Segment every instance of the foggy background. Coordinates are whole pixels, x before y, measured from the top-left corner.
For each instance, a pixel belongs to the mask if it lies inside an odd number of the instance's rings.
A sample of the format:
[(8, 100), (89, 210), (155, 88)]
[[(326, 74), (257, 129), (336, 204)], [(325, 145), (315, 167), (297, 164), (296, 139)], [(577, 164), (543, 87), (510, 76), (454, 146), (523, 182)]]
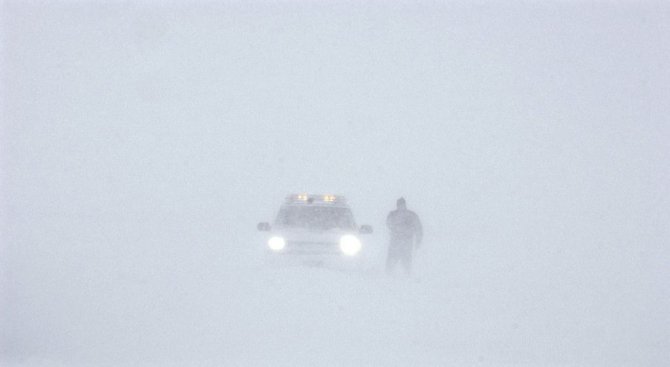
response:
[[(670, 6), (664, 2), (339, 2), (329, 1), (175, 2), (1, 1), (0, 250), (0, 364), (9, 366), (144, 365), (579, 365), (662, 366), (670, 361), (670, 188), (670, 62)], [(266, 268), (260, 260), (264, 237), (256, 231), (256, 222), (272, 221), (286, 194), (298, 192), (345, 194), (359, 224), (372, 224), (376, 233), (362, 239), (367, 246), (365, 272), (343, 272), (325, 268)], [(387, 279), (382, 272), (387, 235), (383, 220), (401, 195), (424, 221), (425, 243), (417, 255), (415, 280)]]

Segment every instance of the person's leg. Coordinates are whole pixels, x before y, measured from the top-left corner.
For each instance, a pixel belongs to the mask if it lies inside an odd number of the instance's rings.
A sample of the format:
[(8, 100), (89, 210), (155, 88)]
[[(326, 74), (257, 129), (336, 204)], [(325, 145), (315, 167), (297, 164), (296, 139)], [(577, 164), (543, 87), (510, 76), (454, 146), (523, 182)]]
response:
[(396, 261), (391, 250), (392, 249), (389, 249), (387, 254), (386, 265), (385, 269), (387, 275), (392, 275), (394, 266)]
[(392, 275), (394, 271), (394, 269), (398, 261), (400, 260), (398, 254), (397, 247), (392, 244), (390, 245), (389, 245), (386, 262), (386, 271), (387, 275)]
[(403, 268), (406, 276), (411, 276), (412, 272), (412, 248), (408, 246), (403, 252), (402, 261)]

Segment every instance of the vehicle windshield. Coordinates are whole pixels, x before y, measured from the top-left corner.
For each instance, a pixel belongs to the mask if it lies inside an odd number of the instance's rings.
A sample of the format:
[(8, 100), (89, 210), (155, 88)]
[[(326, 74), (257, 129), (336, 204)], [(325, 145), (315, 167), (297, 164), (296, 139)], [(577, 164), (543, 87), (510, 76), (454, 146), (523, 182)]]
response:
[(309, 206), (286, 206), (281, 208), (276, 221), (276, 225), (283, 227), (291, 227), (320, 230), (339, 229), (354, 229), (355, 225), (351, 211), (347, 208), (337, 207)]

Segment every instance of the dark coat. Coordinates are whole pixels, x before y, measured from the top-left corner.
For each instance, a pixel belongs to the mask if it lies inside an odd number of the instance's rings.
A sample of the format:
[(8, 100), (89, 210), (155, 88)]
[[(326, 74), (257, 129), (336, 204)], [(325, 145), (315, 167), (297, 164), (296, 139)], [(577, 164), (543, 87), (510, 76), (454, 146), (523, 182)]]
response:
[(387, 217), (387, 226), (390, 232), (391, 241), (391, 245), (396, 244), (412, 244), (412, 239), (414, 239), (416, 246), (419, 246), (422, 240), (423, 234), (422, 225), (417, 214), (412, 211), (407, 209), (400, 208), (390, 212)]

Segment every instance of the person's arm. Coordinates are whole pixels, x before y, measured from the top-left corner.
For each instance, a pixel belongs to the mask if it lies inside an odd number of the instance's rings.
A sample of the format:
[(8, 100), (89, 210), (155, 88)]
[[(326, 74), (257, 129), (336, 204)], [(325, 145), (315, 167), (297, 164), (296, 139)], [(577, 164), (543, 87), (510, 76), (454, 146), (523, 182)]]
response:
[(420, 247), (422, 242), (423, 236), (423, 230), (421, 222), (418, 216), (418, 215), (415, 214), (414, 228), (415, 236), (415, 245), (418, 249)]

